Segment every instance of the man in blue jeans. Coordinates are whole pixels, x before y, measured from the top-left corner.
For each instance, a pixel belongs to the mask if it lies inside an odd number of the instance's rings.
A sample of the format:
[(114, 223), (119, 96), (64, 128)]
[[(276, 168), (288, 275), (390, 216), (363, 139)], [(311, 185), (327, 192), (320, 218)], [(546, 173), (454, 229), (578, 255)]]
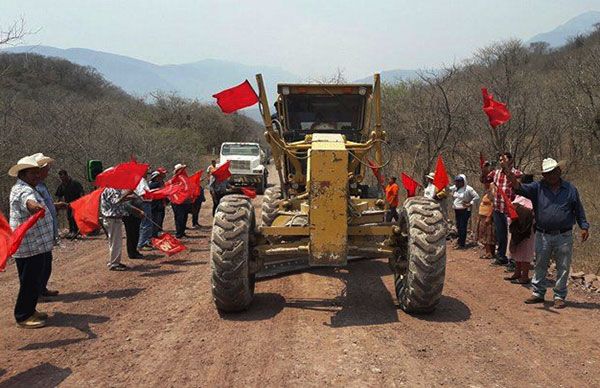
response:
[(509, 152), (505, 152), (500, 155), (500, 162), (505, 168), (491, 171), (487, 177), (492, 180), (497, 189), (494, 201), (494, 206), (493, 219), (495, 228), (497, 244), (497, 256), (495, 260), (492, 264), (497, 265), (507, 265), (509, 262), (506, 254), (508, 242), (508, 233), (507, 208), (500, 191), (501, 190), (512, 200), (514, 200), (514, 196), (513, 188), (507, 178), (507, 172), (509, 172), (517, 178), (523, 174), (520, 171), (513, 167), (514, 161), (512, 154)]
[(589, 224), (586, 219), (585, 212), (577, 190), (575, 186), (561, 178), (562, 171), (558, 162), (550, 157), (542, 161), (542, 181), (526, 184), (521, 184), (513, 173), (508, 170), (508, 165), (502, 165), (516, 193), (528, 198), (532, 201), (535, 215), (536, 231), (535, 241), (536, 261), (534, 276), (532, 280), (533, 295), (524, 302), (528, 304), (543, 303), (546, 290), (546, 277), (551, 256), (555, 256), (557, 276), (554, 288), (554, 308), (564, 308), (567, 294), (567, 283), (571, 264), (573, 241), (573, 226), (576, 222), (581, 229), (581, 238), (584, 243), (589, 238)]

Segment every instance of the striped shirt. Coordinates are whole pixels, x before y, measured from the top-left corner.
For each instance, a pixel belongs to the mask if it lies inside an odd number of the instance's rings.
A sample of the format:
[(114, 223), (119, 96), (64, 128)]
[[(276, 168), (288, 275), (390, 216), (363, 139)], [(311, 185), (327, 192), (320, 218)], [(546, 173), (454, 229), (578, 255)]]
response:
[[(515, 194), (512, 186), (505, 173), (501, 169), (490, 172), (488, 176), (493, 179), (493, 182), (496, 187), (504, 191), (509, 199), (514, 200), (515, 198)], [(497, 189), (494, 201), (494, 210), (503, 213), (507, 213), (507, 209), (501, 194)], [(522, 173), (519, 169), (512, 168), (512, 172), (516, 177), (520, 177)]]
[(12, 257), (19, 258), (25, 258), (52, 251), (54, 244), (54, 228), (53, 219), (51, 213), (45, 204), (44, 199), (41, 194), (28, 184), (18, 178), (16, 183), (12, 188), (10, 194), (10, 225), (13, 230), (26, 221), (31, 215), (26, 204), (28, 200), (36, 201), (46, 209), (45, 216), (36, 222), (27, 232), (19, 248)]

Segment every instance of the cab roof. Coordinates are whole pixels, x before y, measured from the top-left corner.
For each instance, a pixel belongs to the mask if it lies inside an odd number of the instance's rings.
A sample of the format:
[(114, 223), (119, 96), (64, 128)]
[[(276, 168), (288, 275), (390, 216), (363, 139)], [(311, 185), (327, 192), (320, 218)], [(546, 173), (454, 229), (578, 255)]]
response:
[[(360, 94), (368, 96), (372, 93), (373, 86), (370, 84), (278, 84), (278, 93), (283, 95), (290, 94), (294, 95), (297, 94), (316, 94), (320, 95), (325, 94)], [(284, 88), (288, 88), (288, 93), (283, 93)], [(364, 90), (363, 94), (360, 90)]]

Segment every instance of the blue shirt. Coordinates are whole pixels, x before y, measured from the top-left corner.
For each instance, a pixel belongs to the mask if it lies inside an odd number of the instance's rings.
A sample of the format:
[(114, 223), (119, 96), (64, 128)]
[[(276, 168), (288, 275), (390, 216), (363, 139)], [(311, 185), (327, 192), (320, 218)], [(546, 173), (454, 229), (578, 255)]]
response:
[(553, 192), (549, 186), (542, 181), (526, 184), (522, 184), (516, 193), (528, 198), (532, 201), (535, 214), (536, 227), (546, 231), (557, 231), (571, 229), (576, 221), (581, 229), (589, 229), (589, 224), (586, 219), (585, 212), (577, 190), (574, 185), (562, 179), (558, 192)]
[(54, 204), (53, 199), (45, 183), (41, 182), (36, 186), (36, 190), (40, 193), (43, 199), (44, 203), (48, 209), (52, 217), (54, 236), (55, 239), (59, 237), (59, 231), (57, 215), (57, 211)]

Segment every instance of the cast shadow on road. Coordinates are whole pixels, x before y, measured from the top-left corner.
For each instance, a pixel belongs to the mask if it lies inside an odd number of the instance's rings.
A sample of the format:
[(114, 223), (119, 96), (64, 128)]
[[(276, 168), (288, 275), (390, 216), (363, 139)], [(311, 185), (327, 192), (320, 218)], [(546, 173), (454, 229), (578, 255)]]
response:
[(439, 303), (434, 312), (426, 314), (411, 314), (411, 316), (420, 320), (432, 322), (463, 322), (469, 320), (471, 316), (471, 311), (469, 307), (461, 301), (453, 297), (442, 295)]
[(106, 316), (86, 314), (77, 314), (56, 312), (48, 320), (48, 324), (53, 327), (59, 327), (74, 328), (86, 335), (84, 337), (55, 340), (46, 342), (29, 344), (19, 349), (20, 350), (52, 349), (72, 344), (91, 339), (97, 338), (97, 336), (91, 329), (90, 324), (98, 324), (107, 322), (110, 318)]
[(279, 294), (275, 293), (256, 293), (253, 301), (248, 310), (240, 313), (223, 313), (219, 312), (219, 314), (222, 319), (234, 321), (258, 321), (271, 319), (281, 312), (286, 305), (285, 298)]
[(48, 363), (44, 363), (18, 374), (3, 382), (0, 382), (0, 388), (11, 387), (52, 387), (57, 386), (63, 382), (66, 378), (72, 374), (72, 370), (69, 368), (61, 368)]
[(144, 273), (139, 276), (144, 277), (160, 277), (174, 274), (183, 272), (184, 271), (166, 269), (162, 269), (157, 271)]
[[(267, 319), (276, 315), (285, 308), (295, 308), (299, 309), (332, 312), (330, 322), (325, 324), (332, 327), (364, 326), (385, 324), (397, 322), (401, 319), (393, 292), (389, 291), (383, 281), (383, 276), (392, 276), (389, 267), (386, 262), (375, 260), (350, 261), (346, 268), (318, 268), (304, 271), (316, 275), (337, 278), (345, 285), (340, 294), (333, 298), (296, 298), (287, 300), (279, 294), (258, 294), (247, 312), (231, 316), (229, 319), (238, 320), (254, 320)], [(418, 319), (434, 322), (460, 322), (468, 320), (471, 316), (471, 312), (468, 306), (458, 299), (443, 295), (436, 311), (431, 314), (412, 315)]]
[(205, 265), (209, 262), (205, 261), (194, 261), (183, 259), (180, 259), (176, 260), (167, 260), (161, 263), (161, 264), (165, 264), (179, 266), (190, 266)]
[(99, 298), (115, 299), (130, 298), (135, 296), (146, 288), (129, 288), (127, 289), (119, 289), (106, 291), (92, 292), (76, 292), (60, 294), (55, 297), (48, 299), (46, 303), (55, 302), (71, 303), (88, 300), (101, 299)]

